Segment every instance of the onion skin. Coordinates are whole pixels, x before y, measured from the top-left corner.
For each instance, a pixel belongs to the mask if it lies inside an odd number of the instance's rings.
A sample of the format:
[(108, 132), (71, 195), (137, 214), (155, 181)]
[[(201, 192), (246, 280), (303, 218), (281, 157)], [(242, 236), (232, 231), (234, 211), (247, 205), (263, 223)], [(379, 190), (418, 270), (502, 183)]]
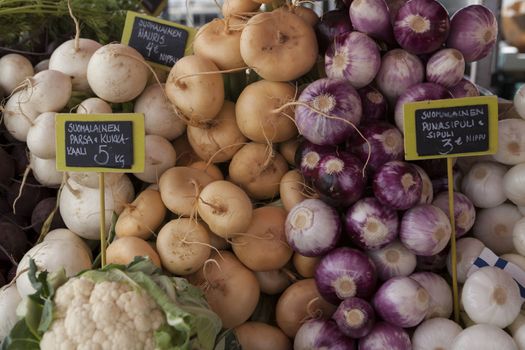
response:
[(390, 161), (379, 168), (373, 179), (373, 191), (375, 196), (380, 202), (397, 210), (405, 210), (410, 208), (417, 204), (421, 198), (422, 188), (422, 180), (417, 170), (409, 163), (401, 161)]
[(480, 93), (478, 89), (475, 84), (474, 84), (467, 79), (466, 78), (462, 78), (459, 83), (453, 86), (448, 88), (449, 92), (451, 93), (453, 98), (471, 97), (480, 96)]
[(406, 89), (413, 85), (423, 82), (425, 76), (424, 71), (424, 67), (420, 59), (416, 56), (402, 49), (395, 49), (386, 53), (382, 58), (382, 63), (375, 80), (378, 88), (391, 104), (394, 105), (396, 100)]
[(333, 350), (355, 350), (355, 341), (351, 338), (347, 337), (341, 332), (336, 324), (333, 320), (313, 319), (304, 323), (298, 331), (294, 340), (294, 350), (328, 349)]
[(376, 250), (384, 247), (396, 239), (398, 232), (399, 223), (397, 213), (394, 209), (383, 205), (374, 197), (368, 197), (360, 200), (348, 209), (345, 218), (345, 229), (353, 244), (364, 250)]
[(375, 121), (386, 121), (387, 117), (388, 104), (385, 98), (381, 92), (375, 88), (369, 85), (357, 90), (361, 99), (362, 107), (362, 119), (361, 123), (367, 123)]
[(445, 99), (451, 98), (452, 96), (448, 90), (442, 86), (434, 83), (425, 82), (411, 86), (401, 95), (397, 101), (395, 109), (395, 122), (397, 127), (402, 131), (404, 131), (404, 104), (414, 102), (421, 101)]
[(363, 163), (355, 156), (351, 153), (346, 151), (340, 151), (324, 155), (319, 162), (317, 176), (313, 178), (312, 184), (324, 201), (329, 204), (336, 207), (340, 206), (347, 207), (353, 204), (362, 196), (366, 183), (366, 178), (363, 174)]
[[(361, 120), (362, 110), (360, 98), (356, 91), (349, 82), (341, 79), (334, 79), (324, 78), (316, 81), (306, 87), (299, 97), (298, 102), (311, 106), (311, 108), (301, 105), (297, 106), (295, 112), (295, 120), (300, 134), (313, 143), (320, 145), (335, 145), (341, 143), (355, 133), (355, 128), (351, 125), (357, 126)], [(330, 116), (330, 119), (315, 111), (318, 110)], [(339, 118), (340, 120), (332, 119)]]
[(376, 283), (376, 271), (375, 266), (370, 258), (360, 251), (352, 248), (345, 247), (341, 247), (332, 250), (322, 258), (317, 267), (315, 273), (315, 277), (316, 285), (320, 294), (328, 301), (336, 305), (346, 298), (355, 296), (366, 299), (370, 297), (375, 289)]
[(363, 299), (352, 297), (342, 301), (335, 312), (332, 316), (341, 331), (347, 336), (353, 338), (360, 338), (366, 336), (372, 329), (375, 322), (375, 313), (371, 305)]
[(320, 200), (316, 199), (307, 199), (294, 206), (287, 216), (285, 224), (285, 231), (287, 240), (293, 250), (307, 257), (313, 257), (322, 255), (332, 250), (336, 245), (339, 239), (341, 232), (341, 223), (338, 213), (331, 207)]
[(428, 203), (428, 204), (432, 203), (434, 194), (432, 181), (431, 181), (429, 176), (421, 166), (414, 164), (413, 165), (416, 169), (421, 177), (422, 181), (422, 191), (419, 203), (420, 204)]
[(430, 297), (429, 308), (424, 319), (429, 319), (439, 317), (449, 318), (453, 311), (453, 300), (451, 288), (445, 279), (436, 273), (424, 271), (426, 272), (418, 272), (411, 275), (409, 277), (415, 280), (428, 291)]
[[(471, 200), (465, 195), (459, 192), (454, 192), (454, 211), (456, 234), (456, 238), (462, 237), (464, 235), (471, 229), (474, 224), (476, 216), (476, 210)], [(442, 192), (437, 195), (432, 204), (438, 207), (449, 217), (449, 211), (448, 192)]]
[(359, 31), (367, 34), (372, 37), (383, 41), (390, 45), (394, 45), (395, 41), (390, 21), (390, 17), (387, 6), (384, 0), (356, 0), (350, 5), (349, 12), (351, 21), (355, 29)]
[(461, 52), (455, 49), (448, 48), (440, 50), (431, 56), (426, 66), (426, 77), (428, 82), (432, 82), (448, 88), (456, 85), (462, 80), (465, 69), (465, 61)]
[(398, 239), (381, 249), (367, 252), (375, 264), (378, 276), (381, 281), (385, 281), (393, 277), (402, 276), (408, 276), (415, 270), (417, 262), (416, 255), (409, 251)]
[(390, 161), (396, 160), (401, 161), (404, 156), (403, 134), (394, 126), (385, 122), (379, 123), (369, 123), (361, 126), (360, 130), (363, 135), (368, 141), (368, 143), (361, 137), (357, 136), (353, 137), (350, 141), (350, 149), (362, 162), (366, 162), (369, 154), (369, 149), (368, 144), (370, 144), (370, 158), (366, 168), (369, 173), (373, 173), (384, 164)]
[(319, 53), (323, 55), (336, 36), (343, 33), (350, 32), (353, 30), (348, 11), (347, 9), (337, 9), (326, 12), (322, 15), (319, 22), (315, 25), (315, 30), (319, 47)]
[(428, 310), (430, 297), (427, 291), (416, 281), (408, 277), (394, 277), (385, 282), (377, 291), (373, 299), (373, 306), (380, 317), (384, 320), (394, 325), (405, 328), (417, 326), (423, 320)]
[(411, 341), (409, 335), (403, 328), (384, 322), (378, 322), (369, 334), (359, 340), (359, 350), (377, 350), (381, 349), (396, 350), (407, 350), (412, 349)]
[(493, 48), (495, 44), (498, 32), (498, 26), (496, 18), (492, 12), (486, 7), (482, 5), (470, 5), (459, 10), (452, 16), (450, 26), (450, 33), (446, 43), (447, 47), (455, 48), (462, 53), (466, 62), (471, 62), (479, 60), (487, 56)]
[(325, 70), (328, 77), (334, 79), (344, 79), (350, 82), (351, 85), (357, 89), (361, 88), (371, 83), (376, 75), (380, 67), (381, 61), (378, 45), (368, 35), (355, 31), (348, 33), (344, 33), (335, 37), (332, 43), (328, 48), (325, 54)]
[(438, 207), (428, 204), (420, 204), (406, 211), (402, 217), (399, 235), (401, 242), (410, 250), (417, 255), (428, 256), (435, 255), (442, 251), (446, 246), (451, 236), (451, 228), (449, 220), (445, 213)]
[(398, 12), (393, 25), (395, 38), (402, 48), (414, 54), (421, 54), (433, 52), (441, 47), (447, 39), (450, 26), (450, 21), (447, 10), (437, 0), (410, 0), (401, 7)]

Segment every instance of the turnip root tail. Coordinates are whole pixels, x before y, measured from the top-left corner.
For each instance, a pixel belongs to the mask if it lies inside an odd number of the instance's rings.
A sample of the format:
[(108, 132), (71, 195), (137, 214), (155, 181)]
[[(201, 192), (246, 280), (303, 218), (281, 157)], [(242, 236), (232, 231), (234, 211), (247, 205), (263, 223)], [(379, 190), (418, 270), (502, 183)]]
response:
[(69, 14), (70, 16), (73, 20), (75, 24), (75, 44), (74, 49), (75, 47), (75, 52), (78, 52), (80, 48), (79, 49), (80, 43), (80, 27), (79, 23), (77, 19), (73, 14), (71, 6), (71, 1), (69, 0), (67, 2)]
[(290, 183), (297, 184), (301, 185), (302, 189), (300, 193), (307, 198), (312, 199), (316, 199), (319, 197), (315, 190), (312, 186), (310, 186), (304, 182), (300, 181), (283, 181), (280, 183)]
[(212, 287), (212, 283), (208, 278), (207, 274), (206, 269), (209, 263), (213, 263), (217, 266), (218, 270), (222, 273), (222, 269), (220, 265), (215, 259), (211, 258), (205, 261), (202, 267), (204, 281), (201, 285), (201, 288), (205, 291)]
[(232, 73), (241, 71), (251, 68), (247, 66), (243, 67), (224, 70), (209, 71), (203, 72), (198, 72), (189, 74), (185, 74), (178, 77), (174, 80), (174, 84), (182, 88), (186, 87), (185, 86), (185, 83), (180, 81), (184, 79), (195, 76), (206, 75), (210, 75), (226, 73)]
[[(237, 233), (231, 234), (231, 238), (228, 238), (225, 240), (233, 246), (244, 246), (248, 244), (248, 242), (242, 240), (242, 236), (243, 237), (248, 237), (260, 240), (274, 240), (286, 246), (289, 246), (288, 243), (281, 240), (277, 240), (275, 234), (271, 232), (267, 232), (262, 235), (253, 234), (245, 233)], [(241, 238), (241, 239), (236, 240), (236, 238)]]
[(189, 241), (186, 239), (187, 233), (181, 240), (182, 243), (190, 245), (190, 244), (194, 244), (201, 245), (207, 247), (216, 252), (221, 259), (224, 260), (224, 258), (218, 249), (210, 244), (204, 242), (194, 241)]
[(30, 165), (28, 165), (25, 170), (23, 175), (22, 182), (20, 186), (19, 191), (17, 196), (14, 200), (12, 206), (13, 213), (16, 215), (16, 204), (21, 197), (23, 190), (27, 180), (27, 178), (31, 169)]
[(248, 144), (248, 142), (243, 142), (241, 143), (237, 143), (228, 145), (221, 148), (214, 153), (209, 159), (206, 163), (206, 169), (213, 163), (213, 159), (217, 156), (223, 151), (228, 148), (237, 146), (244, 145)]
[(355, 124), (345, 119), (327, 114), (304, 102), (294, 101), (296, 102), (290, 102), (274, 110), (274, 112), (279, 112), (291, 105), (300, 106), (310, 109), (315, 112), (321, 116), (326, 118), (340, 121), (350, 125), (354, 128), (358, 134), (366, 143), (368, 147), (367, 159), (364, 164), (362, 171), (362, 176), (365, 177), (366, 175), (366, 169), (370, 160), (371, 154), (371, 147), (370, 143), (366, 137), (360, 131)]
[(323, 311), (319, 308), (313, 309), (315, 302), (316, 302), (320, 299), (319, 297), (315, 297), (308, 302), (306, 306), (306, 310), (307, 316), (306, 316), (299, 322), (302, 324), (310, 320), (314, 319), (318, 319), (322, 317), (323, 315)]

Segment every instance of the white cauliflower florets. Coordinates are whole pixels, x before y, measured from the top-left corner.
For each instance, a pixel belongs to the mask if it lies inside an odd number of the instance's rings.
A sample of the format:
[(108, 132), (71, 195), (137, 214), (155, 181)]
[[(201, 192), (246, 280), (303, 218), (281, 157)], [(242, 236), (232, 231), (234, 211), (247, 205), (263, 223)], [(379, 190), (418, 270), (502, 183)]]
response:
[(96, 283), (87, 278), (81, 277), (71, 279), (57, 290), (55, 298), (55, 311), (53, 323), (42, 339), (40, 345), (42, 350), (119, 350), (123, 349), (132, 350), (155, 349), (154, 331), (166, 322), (164, 314), (148, 294), (139, 290), (135, 290), (125, 283), (106, 281)]

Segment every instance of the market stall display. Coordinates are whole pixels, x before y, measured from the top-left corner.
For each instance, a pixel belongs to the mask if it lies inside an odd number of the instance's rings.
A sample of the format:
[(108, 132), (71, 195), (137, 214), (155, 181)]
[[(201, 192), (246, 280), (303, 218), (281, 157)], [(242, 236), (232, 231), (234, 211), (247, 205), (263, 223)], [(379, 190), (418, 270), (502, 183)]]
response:
[[(246, 0), (229, 0), (222, 5), (223, 19), (216, 19), (196, 31), (192, 51), (169, 66), (150, 65), (129, 39), (126, 45), (78, 37), (64, 42), (50, 53), (49, 68), (39, 71), (23, 54), (4, 55), (0, 60), (0, 83), (4, 98), (0, 180), (0, 284), (0, 340), (3, 349), (53, 349), (59, 342), (71, 347), (189, 349), (361, 349), (467, 349), (484, 334), (505, 349), (523, 348), (521, 305), (523, 301), (515, 274), (524, 250), (523, 199), (523, 119), (502, 117), (498, 124), (498, 152), (480, 157), (459, 157), (454, 167), (459, 183), (451, 187), (453, 159), (406, 161), (404, 139), (416, 137), (405, 122), (405, 106), (414, 102), (480, 96), (478, 88), (464, 77), (465, 65), (489, 55), (497, 36), (497, 18), (483, 5), (470, 5), (450, 15), (438, 0), (353, 0), (320, 17), (301, 4), (267, 4)], [(139, 173), (107, 173), (102, 194), (106, 212), (99, 212), (100, 187), (96, 172), (57, 171), (55, 114), (110, 116), (130, 112), (143, 113), (145, 129), (145, 168)], [(470, 271), (484, 249), (489, 249), (499, 260)], [(513, 108), (524, 119), (524, 87), (516, 95)], [(106, 238), (101, 245), (99, 231), (102, 217)], [(455, 210), (448, 212), (452, 197)]]

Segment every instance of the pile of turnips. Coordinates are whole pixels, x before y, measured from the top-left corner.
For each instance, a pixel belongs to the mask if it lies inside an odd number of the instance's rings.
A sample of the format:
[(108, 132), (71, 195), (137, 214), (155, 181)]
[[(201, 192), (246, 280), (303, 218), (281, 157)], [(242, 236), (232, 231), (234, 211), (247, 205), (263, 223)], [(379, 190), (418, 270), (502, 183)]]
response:
[[(38, 72), (20, 55), (8, 55), (0, 60), (0, 73), (8, 59), (26, 68), (0, 76), (0, 85), (5, 92), (4, 124), (10, 139), (28, 146), (31, 173), (26, 187), (16, 186), (6, 206), (17, 209), (16, 219), (30, 215), (36, 204), (22, 205), (37, 180), (57, 197), (39, 217), (47, 219), (57, 203), (60, 223), (44, 226), (45, 238), (25, 254), (26, 246), (17, 250), (17, 282), (0, 292), (0, 304), (8, 315), (0, 326), (0, 338), (5, 337), (16, 320), (15, 305), (34, 290), (25, 271), (32, 256), (40, 269), (55, 271), (64, 266), (68, 278), (99, 264), (97, 242), (99, 235), (98, 180), (95, 173), (60, 173), (55, 170), (54, 116), (56, 112), (105, 113), (127, 110), (145, 114), (146, 166), (141, 174), (106, 174), (106, 228), (109, 232), (108, 263), (127, 264), (136, 256), (146, 256), (167, 274), (182, 277), (201, 289), (211, 309), (220, 317), (224, 329), (233, 328), (241, 345), (256, 349), (417, 349), (432, 348), (469, 349), (474, 341), (516, 349), (523, 344), (518, 287), (504, 270), (485, 268), (468, 277), (466, 272), (484, 247), (522, 267), (525, 242), (521, 221), (525, 199), (519, 180), (524, 155), (520, 132), (524, 119), (500, 120), (500, 151), (493, 157), (458, 160), (454, 213), (458, 251), (458, 281), (463, 284), (462, 303), (465, 319), (460, 326), (453, 321), (449, 247), (452, 231), (449, 218), (445, 163), (437, 161), (407, 162), (403, 160), (403, 103), (479, 95), (476, 85), (464, 78), (465, 65), (489, 55), (497, 37), (496, 17), (483, 5), (467, 6), (451, 16), (437, 0), (355, 0), (318, 18), (311, 9), (290, 5), (259, 13), (261, 3), (249, 0), (226, 0), (221, 8), (225, 19), (216, 19), (200, 28), (193, 43), (194, 53), (180, 59), (169, 71), (154, 71), (134, 48), (115, 43), (102, 46), (88, 39), (71, 40), (56, 48), (45, 68)], [(523, 93), (518, 91), (514, 107), (525, 116)], [(70, 101), (80, 92), (87, 98), (73, 106)], [(7, 185), (15, 172), (0, 178)], [(23, 231), (11, 222), (12, 230)]]

